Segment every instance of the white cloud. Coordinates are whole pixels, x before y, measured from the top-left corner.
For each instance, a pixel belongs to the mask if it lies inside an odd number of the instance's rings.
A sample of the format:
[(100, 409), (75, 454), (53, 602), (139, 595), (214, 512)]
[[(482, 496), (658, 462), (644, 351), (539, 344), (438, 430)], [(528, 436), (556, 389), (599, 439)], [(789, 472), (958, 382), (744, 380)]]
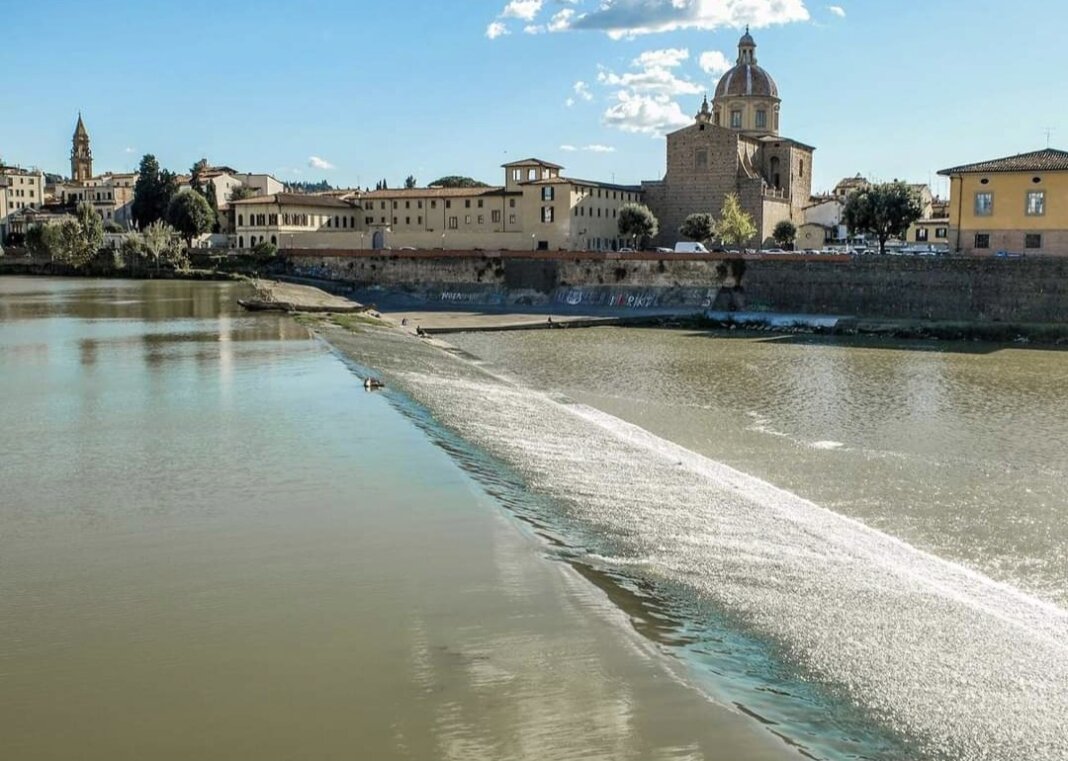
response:
[(543, 4), (543, 0), (511, 0), (505, 7), (499, 16), (502, 18), (515, 18), (529, 22), (533, 21), (540, 11)]
[(498, 21), (489, 23), (485, 31), (485, 36), (491, 40), (492, 40), (504, 35), (510, 34), (510, 32), (504, 24)]
[(619, 129), (623, 131), (656, 135), (690, 124), (693, 120), (684, 114), (678, 104), (666, 95), (644, 95), (622, 90), (616, 94), (617, 102), (604, 112), (603, 119), (605, 124)]
[(132, 147), (127, 147), (125, 148), (124, 149), (124, 153), (129, 154), (135, 153), (135, 149)]
[(845, 9), (840, 6), (835, 5), (831, 5), (827, 7), (828, 11), (834, 15), (840, 18), (844, 18), (846, 15)]
[(561, 151), (570, 152), (576, 152), (581, 151), (597, 153), (614, 153), (616, 149), (612, 146), (600, 144), (589, 144), (581, 147), (570, 144), (564, 144), (559, 147)]
[(322, 158), (314, 155), (309, 157), (308, 162), (307, 161), (309, 167), (321, 170), (330, 170), (335, 168), (333, 164)]
[(706, 51), (699, 56), (699, 67), (706, 73), (712, 75), (717, 75), (722, 74), (729, 70), (733, 65), (724, 53), (717, 51)]
[(575, 15), (575, 11), (569, 8), (565, 8), (553, 15), (547, 27), (549, 32), (559, 32), (564, 31), (569, 28), (572, 20)]
[(643, 52), (632, 62), (633, 66), (642, 68), (655, 67), (673, 68), (678, 66), (689, 57), (689, 49), (673, 48), (653, 50)]
[(582, 80), (575, 82), (573, 89), (576, 95), (586, 101), (590, 101), (593, 99), (593, 95), (589, 88), (588, 84)]
[(755, 28), (809, 20), (810, 16), (803, 0), (602, 0), (595, 11), (580, 14), (570, 20), (569, 28), (604, 31), (615, 39), (686, 29), (709, 30), (725, 27), (739, 27), (748, 24)]
[(569, 108), (573, 107), (575, 103), (575, 102), (574, 98), (570, 97), (568, 97), (565, 101), (565, 106)]

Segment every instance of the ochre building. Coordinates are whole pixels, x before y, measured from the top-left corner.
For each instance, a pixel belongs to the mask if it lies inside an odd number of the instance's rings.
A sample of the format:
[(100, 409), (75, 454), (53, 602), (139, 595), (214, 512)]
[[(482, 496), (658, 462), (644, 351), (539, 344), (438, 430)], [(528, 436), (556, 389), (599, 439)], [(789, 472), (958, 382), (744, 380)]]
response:
[(669, 246), (681, 238), (677, 230), (689, 214), (703, 212), (718, 216), (728, 193), (738, 194), (743, 209), (753, 217), (759, 235), (749, 245), (769, 244), (774, 226), (784, 219), (799, 225), (803, 222), (803, 209), (811, 197), (813, 147), (779, 134), (781, 99), (772, 76), (757, 64), (756, 43), (747, 30), (739, 42), (737, 64), (720, 79), (710, 108), (706, 97), (692, 125), (667, 135), (667, 172), (662, 180), (642, 183), (646, 203), (660, 221), (659, 245)]
[(950, 178), (950, 190), (948, 243), (951, 250), (962, 253), (978, 255), (999, 253), (1068, 255), (1068, 151), (1047, 149), (945, 169), (938, 173)]

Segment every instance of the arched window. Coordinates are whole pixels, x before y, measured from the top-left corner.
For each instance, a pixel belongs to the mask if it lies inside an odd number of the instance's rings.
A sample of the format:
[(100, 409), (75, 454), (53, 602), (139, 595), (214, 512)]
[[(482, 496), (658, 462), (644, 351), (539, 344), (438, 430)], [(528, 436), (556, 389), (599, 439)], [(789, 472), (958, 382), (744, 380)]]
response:
[(340, 226), (340, 220), (338, 216), (335, 216), (333, 221), (333, 225), (335, 228)]
[(239, 236), (238, 244), (238, 248), (244, 248), (244, 240), (243, 236)]
[(271, 244), (273, 245), (277, 245), (277, 240), (275, 235), (272, 235), (271, 238)]
[(775, 188), (779, 188), (781, 186), (780, 175), (780, 159), (777, 157), (772, 157), (770, 161), (770, 165), (771, 183)]
[(244, 226), (244, 224), (243, 215), (239, 214), (237, 218), (237, 222), (238, 226)]

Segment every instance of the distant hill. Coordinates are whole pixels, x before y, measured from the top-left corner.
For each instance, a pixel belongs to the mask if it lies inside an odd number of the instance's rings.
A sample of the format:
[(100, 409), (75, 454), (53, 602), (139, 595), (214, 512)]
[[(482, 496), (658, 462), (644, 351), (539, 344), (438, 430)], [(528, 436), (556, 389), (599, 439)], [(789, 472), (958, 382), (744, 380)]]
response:
[(316, 183), (304, 181), (289, 182), (285, 183), (285, 188), (287, 192), (302, 193), (318, 193), (336, 189), (324, 179)]

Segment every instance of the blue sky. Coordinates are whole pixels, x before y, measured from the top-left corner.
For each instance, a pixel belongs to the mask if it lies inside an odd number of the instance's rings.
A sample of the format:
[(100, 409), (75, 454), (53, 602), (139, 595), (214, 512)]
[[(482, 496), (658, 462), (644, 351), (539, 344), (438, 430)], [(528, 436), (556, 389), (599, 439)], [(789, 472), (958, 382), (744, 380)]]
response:
[(499, 183), (502, 162), (534, 155), (564, 164), (570, 176), (634, 183), (663, 175), (664, 133), (697, 111), (703, 90), (714, 88), (725, 57), (733, 64), (741, 24), (752, 23), (760, 62), (777, 80), (782, 98), (782, 133), (815, 146), (815, 190), (831, 187), (840, 177), (861, 172), (876, 179), (928, 180), (943, 167), (1044, 147), (1049, 126), (1054, 146), (1068, 146), (1068, 105), (1062, 73), (1068, 69), (1068, 4), (1062, 0), (929, 0), (411, 0), (125, 2), (118, 0), (0, 0), (5, 42), (0, 51), (4, 82), (0, 121), (0, 155), (5, 161), (68, 174), (70, 137), (80, 108), (92, 137), (96, 171), (134, 169), (142, 153), (153, 152), (164, 166), (183, 171), (201, 157), (245, 171), (268, 171), (283, 179), (327, 180), (337, 185), (372, 185), (381, 177), (397, 185), (411, 172), (423, 183), (445, 174), (466, 174)]

